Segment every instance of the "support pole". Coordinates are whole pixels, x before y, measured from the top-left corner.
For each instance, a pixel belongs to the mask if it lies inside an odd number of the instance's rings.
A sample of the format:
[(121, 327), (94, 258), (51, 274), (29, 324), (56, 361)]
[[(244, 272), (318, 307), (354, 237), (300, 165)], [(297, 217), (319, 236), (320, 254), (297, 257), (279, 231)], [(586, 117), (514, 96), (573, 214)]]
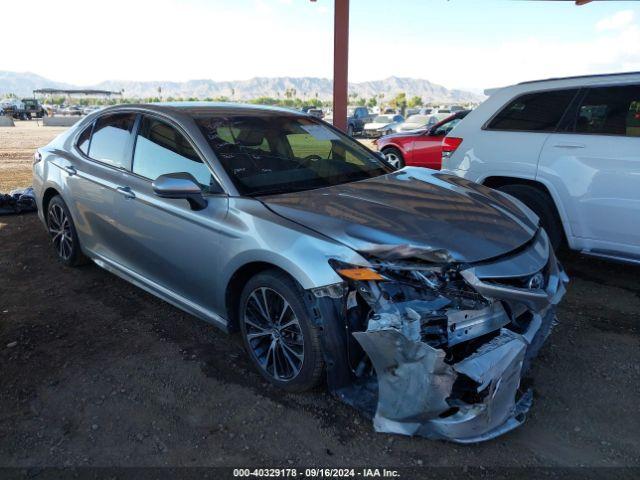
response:
[(349, 0), (335, 0), (334, 35), (334, 67), (333, 90), (333, 122), (334, 126), (346, 132), (347, 130), (347, 110), (348, 88), (348, 48), (349, 26)]

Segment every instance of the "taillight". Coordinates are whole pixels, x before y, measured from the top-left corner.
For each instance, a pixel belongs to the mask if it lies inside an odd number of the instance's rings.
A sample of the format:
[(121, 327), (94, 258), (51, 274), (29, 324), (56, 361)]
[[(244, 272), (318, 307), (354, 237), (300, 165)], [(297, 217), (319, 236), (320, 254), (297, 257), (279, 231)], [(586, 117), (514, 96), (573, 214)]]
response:
[(442, 159), (443, 161), (451, 157), (452, 155), (460, 145), (464, 139), (457, 137), (444, 137), (442, 145)]

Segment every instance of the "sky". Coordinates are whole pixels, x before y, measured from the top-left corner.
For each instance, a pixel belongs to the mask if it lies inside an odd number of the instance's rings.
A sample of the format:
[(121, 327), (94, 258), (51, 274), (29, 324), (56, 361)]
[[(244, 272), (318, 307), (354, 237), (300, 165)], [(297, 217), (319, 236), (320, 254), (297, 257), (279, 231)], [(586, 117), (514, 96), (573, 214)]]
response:
[[(4, 45), (0, 51), (0, 70), (35, 72), (52, 80), (87, 86), (106, 80), (146, 80), (183, 81), (191, 79), (242, 80), (257, 76), (332, 77), (333, 32), (333, 0), (28, 0), (5, 0), (2, 7)], [(349, 80), (357, 82), (395, 76), (427, 79), (447, 87), (477, 91), (531, 79), (595, 73), (640, 70), (640, 1), (598, 1), (577, 8), (572, 2), (485, 0), (351, 0)], [(37, 19), (38, 29), (29, 25)]]

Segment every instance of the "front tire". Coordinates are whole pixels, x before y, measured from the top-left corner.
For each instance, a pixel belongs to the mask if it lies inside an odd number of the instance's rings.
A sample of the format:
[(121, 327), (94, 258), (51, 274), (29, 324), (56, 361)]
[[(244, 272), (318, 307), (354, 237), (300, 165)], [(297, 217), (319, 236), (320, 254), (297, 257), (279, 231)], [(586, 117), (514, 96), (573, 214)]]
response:
[(285, 273), (275, 270), (269, 270), (252, 277), (244, 288), (240, 299), (239, 320), (244, 345), (252, 361), (263, 377), (271, 383), (287, 391), (305, 391), (317, 386), (320, 381), (324, 366), (320, 342), (320, 331), (313, 324), (304, 301), (304, 293), (301, 287)]
[(526, 185), (505, 185), (497, 188), (501, 191), (513, 196), (522, 202), (534, 212), (540, 219), (540, 223), (546, 232), (548, 236), (553, 249), (557, 252), (563, 245), (565, 240), (563, 227), (554, 205), (553, 201), (548, 194), (534, 187)]
[(47, 227), (52, 240), (52, 244), (59, 260), (64, 264), (71, 267), (79, 266), (87, 262), (87, 258), (84, 255), (81, 250), (75, 225), (66, 204), (60, 196), (56, 195), (50, 200), (47, 210)]
[(351, 137), (353, 137), (354, 133), (354, 129), (352, 125), (348, 125), (347, 130), (347, 135)]
[(384, 154), (387, 161), (390, 165), (397, 169), (404, 168), (405, 164), (403, 156), (400, 150), (394, 147), (383, 148), (382, 153)]

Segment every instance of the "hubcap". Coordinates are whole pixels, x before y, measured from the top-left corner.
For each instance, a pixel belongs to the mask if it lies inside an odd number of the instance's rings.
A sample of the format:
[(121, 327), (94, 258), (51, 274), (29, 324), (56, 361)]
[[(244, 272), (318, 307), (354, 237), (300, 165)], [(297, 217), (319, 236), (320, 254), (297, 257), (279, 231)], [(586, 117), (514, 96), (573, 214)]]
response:
[(276, 291), (267, 287), (259, 287), (249, 295), (245, 307), (244, 322), (247, 342), (260, 367), (273, 378), (280, 381), (289, 381), (295, 378), (301, 370), (304, 358), (304, 341), (299, 321), (288, 302)]
[(400, 160), (399, 156), (394, 153), (389, 153), (385, 154), (388, 163), (394, 167), (399, 168), (400, 164)]
[(58, 205), (54, 205), (49, 209), (48, 218), (48, 222), (49, 232), (52, 238), (53, 245), (57, 253), (62, 259), (67, 260), (70, 258), (73, 250), (73, 242), (71, 232), (69, 219), (63, 209)]

